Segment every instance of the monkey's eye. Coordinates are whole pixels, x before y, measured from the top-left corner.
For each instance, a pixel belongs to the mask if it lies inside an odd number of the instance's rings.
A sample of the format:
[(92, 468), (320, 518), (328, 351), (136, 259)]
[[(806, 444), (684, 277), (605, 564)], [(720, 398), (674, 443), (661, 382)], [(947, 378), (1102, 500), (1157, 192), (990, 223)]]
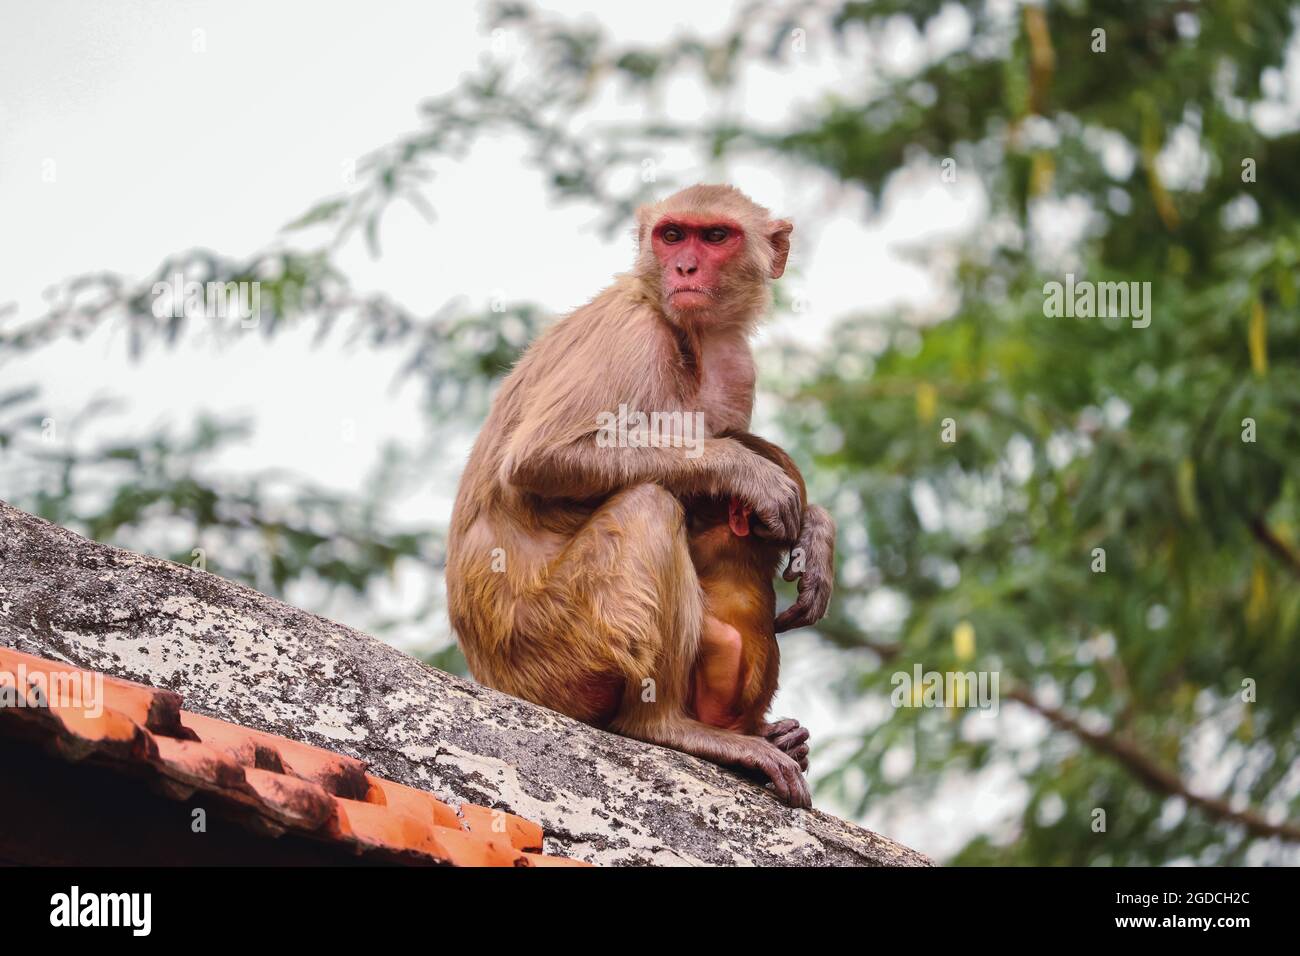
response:
[(706, 242), (717, 244), (726, 240), (729, 234), (727, 229), (722, 227), (712, 227), (704, 230), (703, 237)]
[(673, 226), (668, 226), (661, 231), (661, 239), (666, 243), (672, 244), (680, 241), (685, 237), (682, 231), (679, 227)]

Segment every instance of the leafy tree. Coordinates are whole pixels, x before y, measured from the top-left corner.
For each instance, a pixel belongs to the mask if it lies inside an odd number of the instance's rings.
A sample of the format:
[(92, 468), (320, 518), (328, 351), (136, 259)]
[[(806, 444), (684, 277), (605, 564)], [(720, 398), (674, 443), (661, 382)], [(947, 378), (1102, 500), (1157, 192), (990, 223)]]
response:
[[(260, 279), (267, 336), (296, 316), (357, 347), (405, 349), (405, 372), (424, 380), (429, 417), (446, 428), (474, 427), (497, 380), (543, 319), (535, 306), (473, 316), (451, 306), (425, 318), (381, 297), (354, 295), (333, 257), (354, 230), (378, 249), (382, 213), (397, 199), (427, 206), (430, 161), (465, 156), (478, 137), (503, 130), (522, 137), (556, 197), (599, 205), (613, 229), (645, 195), (674, 188), (667, 162), (646, 183), (643, 164), (684, 145), (720, 168), (741, 156), (822, 175), (879, 199), (902, 169), (978, 185), (988, 209), (979, 231), (917, 253), (937, 260), (952, 308), (933, 317), (844, 316), (825, 349), (788, 347), (763, 359), (781, 403), (780, 426), (841, 523), (839, 592), (819, 635), (852, 664), (834, 691), (850, 699), (898, 703), (898, 675), (924, 670), (997, 674), (1006, 716), (994, 725), (970, 708), (888, 706), (817, 786), (860, 812), (892, 800), (923, 804), (942, 782), (1000, 764), (1015, 769), (1027, 798), (1013, 825), (975, 838), (952, 858), (961, 863), (1295, 862), (1299, 842), (1300, 492), (1292, 469), (1300, 443), (1300, 311), (1297, 304), (1299, 122), (1279, 89), (1296, 28), (1292, 6), (1274, 1), (1099, 0), (1031, 5), (885, 0), (878, 2), (747, 4), (720, 39), (686, 35), (660, 47), (629, 42), (514, 2), (495, 6), (485, 26), (519, 34), (527, 60), (490, 63), (451, 93), (423, 104), (421, 127), (369, 156), (358, 191), (323, 201), (291, 225), (300, 251), (276, 247), (242, 262), (203, 252), (177, 256), (140, 284), (107, 274), (70, 282), (48, 313), (0, 336), (0, 363), (113, 318), (127, 324), (132, 351), (174, 340), (186, 321), (153, 317), (149, 288), (177, 271), (202, 280)], [(0, 393), (0, 464), (18, 483), (17, 503), (97, 536), (187, 560), (162, 544), (175, 522), (226, 534), (241, 563), (213, 569), (276, 593), (306, 578), (363, 594), (399, 562), (438, 566), (438, 528), (398, 529), (383, 509), (386, 488), (356, 503), (306, 489), (275, 497), (270, 475), (217, 483), (199, 478), (206, 455), (238, 433), (233, 423), (201, 422), (191, 435), (137, 436), (107, 448), (47, 450), (33, 436), (43, 416), (38, 392)], [(726, 104), (756, 62), (776, 68), (815, 55), (838, 57), (838, 87), (778, 129)], [(1051, 316), (1047, 284), (1077, 280), (1150, 284), (1150, 320)], [(685, 73), (704, 80), (720, 107), (707, 122), (666, 120), (654, 105), (665, 80)], [(639, 122), (609, 126), (592, 118), (610, 87), (644, 104)], [(862, 56), (905, 35), (924, 41), (915, 63), (899, 69)], [(385, 475), (438, 454), (437, 435), (390, 455)], [(866, 627), (868, 602), (887, 594), (900, 610), (889, 625)], [(1063, 207), (1085, 225), (1064, 253), (1053, 251)], [(910, 771), (888, 774), (889, 755), (903, 752)], [(957, 25), (958, 41), (939, 43), (940, 25)], [(1014, 720), (1038, 733), (991, 733)]]

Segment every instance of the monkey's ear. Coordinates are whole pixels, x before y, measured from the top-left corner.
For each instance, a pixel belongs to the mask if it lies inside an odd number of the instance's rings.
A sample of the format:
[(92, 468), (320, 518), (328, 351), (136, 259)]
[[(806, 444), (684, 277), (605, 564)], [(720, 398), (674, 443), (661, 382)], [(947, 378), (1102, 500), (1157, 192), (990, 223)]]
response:
[(785, 220), (778, 220), (769, 224), (768, 233), (768, 240), (772, 248), (773, 254), (770, 276), (773, 280), (780, 278), (784, 274), (790, 247), (790, 235), (793, 229), (793, 224)]

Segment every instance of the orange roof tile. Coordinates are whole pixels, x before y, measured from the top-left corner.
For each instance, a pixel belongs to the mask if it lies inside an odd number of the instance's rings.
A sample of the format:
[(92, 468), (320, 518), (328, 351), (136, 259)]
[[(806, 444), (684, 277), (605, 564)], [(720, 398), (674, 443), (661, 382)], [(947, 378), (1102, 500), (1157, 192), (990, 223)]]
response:
[[(24, 728), (44, 741), (50, 750), (66, 758), (154, 772), (160, 791), (181, 800), (200, 790), (253, 813), (248, 828), (273, 835), (288, 832), (349, 847), (355, 852), (391, 861), (469, 866), (562, 866), (587, 864), (542, 854), (542, 830), (536, 823), (496, 809), (462, 803), (459, 813), (427, 792), (367, 774), (365, 762), (288, 739), (182, 710), (179, 695), (0, 647), (0, 686), (17, 706), (0, 706), (0, 734)], [(70, 682), (102, 679), (102, 702), (67, 699)]]

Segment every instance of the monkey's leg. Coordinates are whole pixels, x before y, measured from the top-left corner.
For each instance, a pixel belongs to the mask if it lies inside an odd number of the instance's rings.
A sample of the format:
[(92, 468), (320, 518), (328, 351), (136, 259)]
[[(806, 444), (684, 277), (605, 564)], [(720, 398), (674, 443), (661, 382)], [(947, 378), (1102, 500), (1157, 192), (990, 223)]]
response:
[(621, 659), (632, 663), (624, 672), (627, 687), (620, 710), (609, 726), (621, 734), (682, 751), (724, 765), (756, 770), (771, 780), (778, 797), (793, 807), (811, 807), (811, 794), (795, 760), (765, 739), (714, 727), (689, 717), (687, 709), (692, 674), (701, 651), (701, 634), (705, 618), (703, 596), (690, 555), (681, 504), (659, 485), (637, 485), (610, 499), (564, 552), (583, 557), (568, 565), (565, 574), (576, 573), (603, 583), (592, 606), (600, 617), (579, 625), (605, 635), (604, 641), (619, 649)]
[(621, 734), (677, 749), (723, 764), (759, 770), (774, 784), (777, 795), (791, 806), (810, 806), (810, 796), (796, 762), (763, 738), (713, 728), (688, 717), (686, 708), (692, 670), (698, 657), (704, 609), (703, 597), (690, 556), (681, 503), (658, 484), (641, 484), (622, 490), (604, 503), (547, 566), (540, 580), (516, 597), (508, 682), (501, 689), (592, 723), (602, 724), (607, 694), (618, 710), (607, 725)]
[(613, 692), (618, 711), (607, 726), (624, 735), (673, 748), (723, 764), (760, 770), (773, 782), (777, 795), (791, 806), (810, 806), (810, 795), (796, 763), (767, 740), (710, 727), (689, 718), (686, 711), (691, 672), (699, 653), (703, 598), (689, 552), (682, 508), (675, 497), (657, 484), (641, 484), (623, 490), (606, 501), (549, 564), (540, 582), (517, 596), (509, 683), (501, 689), (595, 724), (603, 693)]
[(612, 725), (622, 733), (685, 752), (719, 764), (757, 772), (770, 781), (779, 800), (794, 808), (808, 808), (812, 806), (811, 793), (796, 761), (763, 737), (745, 735), (717, 728), (691, 719), (683, 713), (654, 722), (629, 726)]
[(715, 727), (739, 731), (741, 714), (738, 705), (743, 675), (743, 638), (736, 628), (707, 613), (704, 615), (698, 659), (693, 672), (691, 709), (700, 721)]
[[(609, 497), (547, 566), (539, 581), (516, 596), (508, 682), (502, 689), (599, 726), (608, 724), (626, 696), (636, 694), (680, 708), (687, 692), (686, 677), (698, 650), (701, 598), (685, 543), (683, 510), (676, 498), (659, 485), (641, 483)], [(675, 641), (665, 642), (663, 634), (674, 634)]]
[[(755, 705), (760, 718), (771, 698), (771, 688), (746, 687), (743, 638), (736, 628), (706, 613), (704, 619), (699, 657), (693, 675), (691, 710), (699, 721), (710, 726), (743, 734), (755, 733), (789, 756), (805, 773), (808, 768), (808, 730), (791, 718), (771, 723), (753, 717)], [(758, 768), (745, 775), (757, 778), (770, 775)], [(754, 692), (759, 696), (757, 705), (747, 702)], [(761, 667), (762, 662), (755, 661), (753, 666)]]

